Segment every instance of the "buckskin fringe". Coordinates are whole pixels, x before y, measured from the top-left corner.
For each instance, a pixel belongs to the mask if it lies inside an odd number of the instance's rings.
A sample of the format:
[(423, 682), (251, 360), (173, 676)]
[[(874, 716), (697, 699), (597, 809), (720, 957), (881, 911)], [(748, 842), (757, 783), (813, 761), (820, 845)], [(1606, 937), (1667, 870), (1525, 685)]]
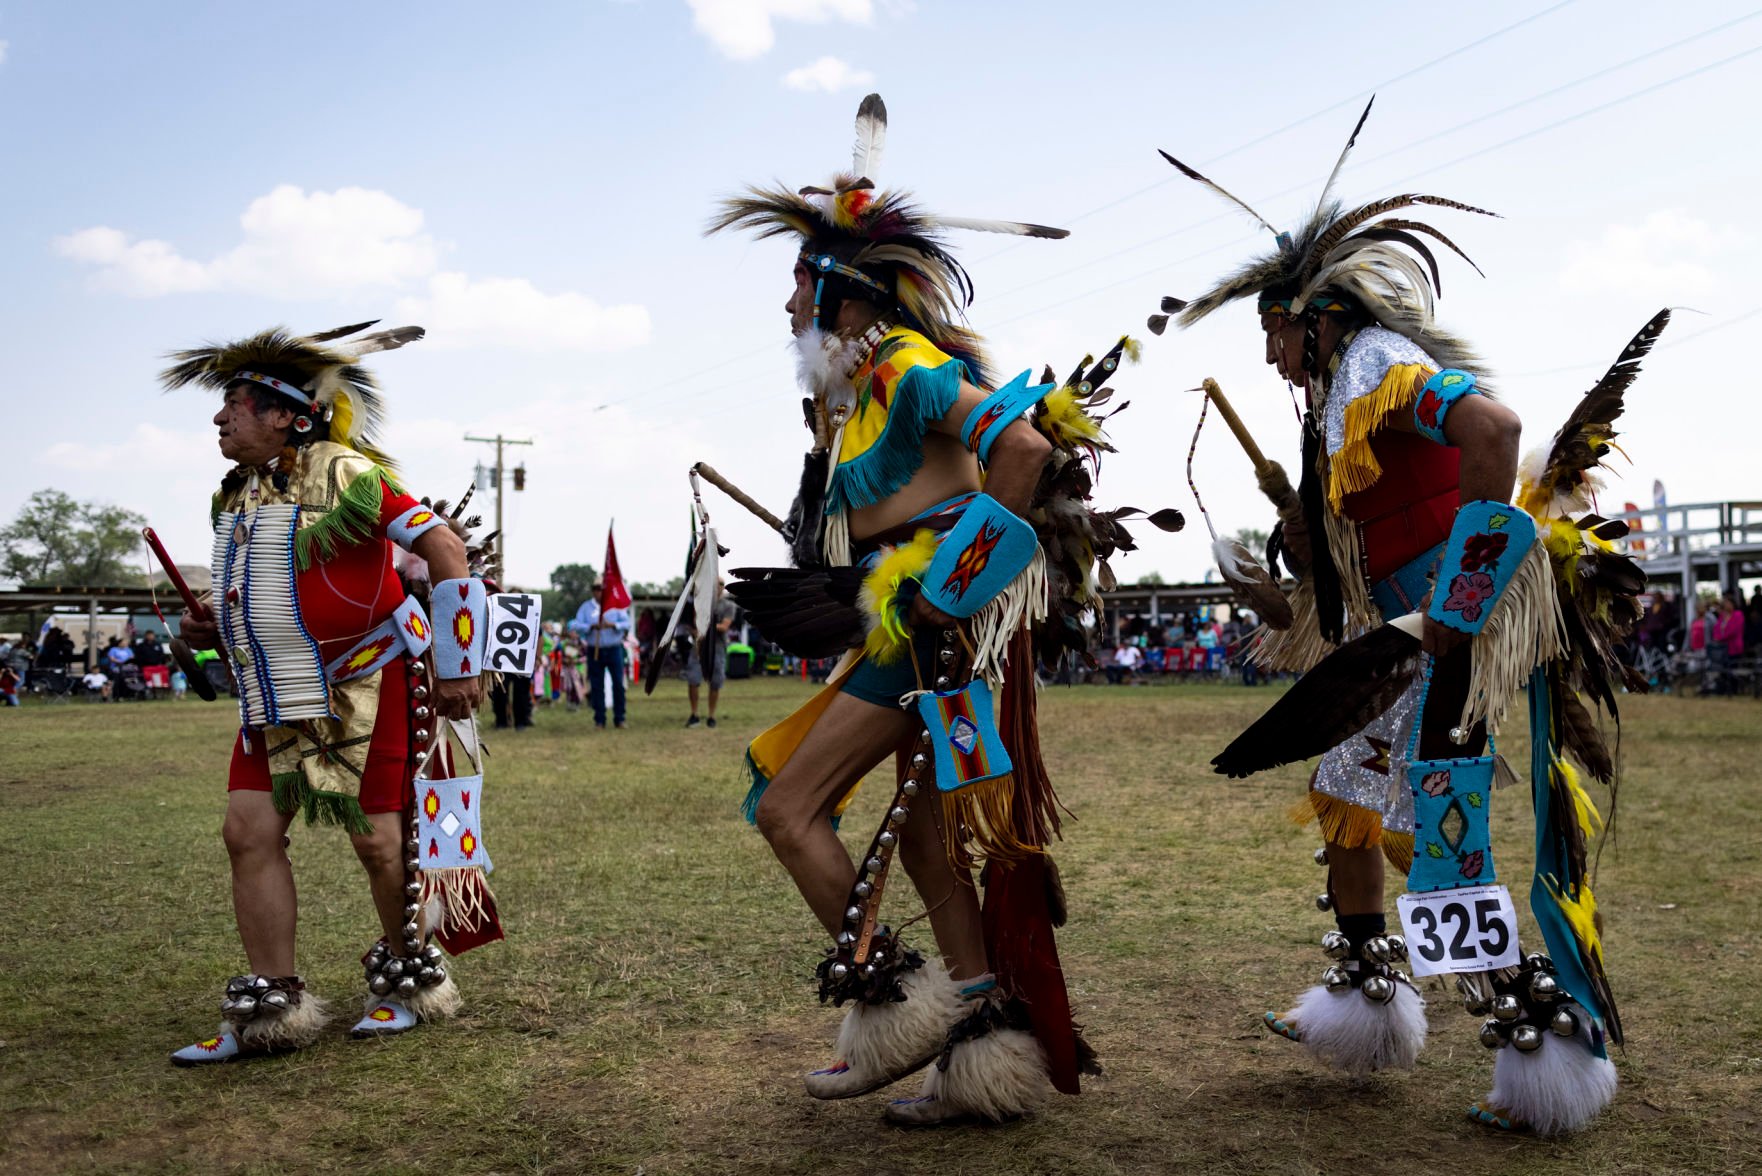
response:
[(1535, 668), (1567, 653), (1565, 624), (1547, 550), (1539, 541), (1528, 551), (1483, 629), (1473, 640), (1470, 687), (1459, 722), (1465, 731), (1484, 720), (1492, 731), (1497, 731), (1510, 704)]

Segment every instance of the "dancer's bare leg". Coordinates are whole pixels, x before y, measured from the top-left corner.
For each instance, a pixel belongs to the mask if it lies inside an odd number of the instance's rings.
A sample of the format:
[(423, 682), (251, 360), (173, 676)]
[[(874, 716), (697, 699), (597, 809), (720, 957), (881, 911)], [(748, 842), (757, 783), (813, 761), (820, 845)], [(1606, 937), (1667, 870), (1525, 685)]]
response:
[(897, 708), (884, 708), (842, 693), (832, 700), (785, 766), (770, 783), (758, 805), (755, 822), (817, 918), (831, 935), (842, 929), (845, 905), (856, 879), (855, 865), (830, 825), (831, 812), (844, 793), (918, 728), (918, 719)]
[[(942, 833), (942, 813), (937, 792), (927, 774), (922, 780), (924, 787), (910, 809), (899, 845), (898, 855), (928, 911), (930, 924), (950, 975), (960, 981), (986, 974), (989, 967), (984, 945), (979, 898), (969, 869), (957, 869), (949, 859)], [(898, 770), (901, 780), (916, 743), (915, 732), (898, 754)]]
[(384, 935), (393, 955), (404, 956), (404, 909), (408, 901), (404, 894), (405, 877), (404, 818), (399, 812), (367, 814), (367, 818), (374, 828), (371, 834), (351, 834), (351, 840), (358, 858), (367, 874), (374, 904)]
[(284, 840), (293, 816), (276, 811), (269, 791), (234, 790), (229, 792), (222, 833), (230, 858), (235, 919), (251, 972), (266, 976), (289, 976), (295, 973), (295, 932), (297, 905), (294, 879)]

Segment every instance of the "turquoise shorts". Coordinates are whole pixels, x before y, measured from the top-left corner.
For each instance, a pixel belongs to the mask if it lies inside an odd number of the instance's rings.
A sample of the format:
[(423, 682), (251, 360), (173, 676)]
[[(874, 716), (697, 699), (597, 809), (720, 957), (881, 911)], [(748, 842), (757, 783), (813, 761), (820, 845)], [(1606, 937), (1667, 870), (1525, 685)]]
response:
[(878, 706), (897, 709), (903, 696), (921, 689), (918, 672), (925, 674), (924, 688), (933, 682), (938, 630), (931, 630), (914, 633), (913, 646), (919, 671), (915, 673), (912, 656), (901, 656), (897, 661), (881, 666), (870, 657), (865, 657), (841, 686), (841, 692)]

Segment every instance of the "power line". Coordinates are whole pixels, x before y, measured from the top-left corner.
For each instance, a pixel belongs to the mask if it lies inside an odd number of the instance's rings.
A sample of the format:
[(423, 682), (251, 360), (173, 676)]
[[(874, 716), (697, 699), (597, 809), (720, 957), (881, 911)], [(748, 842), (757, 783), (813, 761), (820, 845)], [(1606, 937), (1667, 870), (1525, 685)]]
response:
[[(1431, 133), (1392, 149), (1370, 160), (1352, 163), (1348, 171), (1406, 153), (1420, 146), (1491, 118), (1506, 114), (1613, 72), (1634, 65), (1762, 14), (1762, 8), (1673, 43), (1647, 52), (1614, 66), (1609, 66), (1441, 131)], [(990, 296), (994, 301), (1046, 283), (1060, 280), (1075, 273), (1223, 220), (1235, 219), (1236, 213), (1223, 211), (1156, 236), (1144, 239), (1066, 269), (1019, 284)], [(1276, 192), (1256, 197), (1255, 203), (1261, 205), (1310, 189), (1316, 181), (1304, 181)], [(1436, 169), (1428, 169), (1393, 183), (1400, 184)], [(1555, 123), (1526, 133), (1535, 134), (1561, 124)], [(1647, 91), (1639, 91), (1617, 100), (1624, 101)], [(1571, 117), (1577, 118), (1604, 108), (1600, 107)], [(1499, 144), (1476, 153), (1483, 154), (1505, 144)], [(1177, 264), (1197, 258), (1184, 258), (1169, 264)], [(1452, 162), (1461, 162), (1476, 155), (1469, 155)], [(1525, 136), (1505, 141), (1510, 144)]]
[[(1364, 89), (1284, 125), (1201, 161), (1200, 167), (1207, 167), (1271, 140), (1309, 122), (1355, 103), (1513, 31), (1571, 5), (1576, 0), (1563, 0), (1555, 4)], [(1174, 174), (1073, 216), (1060, 219), (1062, 224), (1074, 224), (1166, 185), (1181, 177)], [(984, 262), (1020, 247), (1022, 243), (1016, 242), (977, 259)]]
[[(1680, 347), (1703, 337), (1733, 326), (1762, 314), (1762, 306), (1757, 306), (1740, 314), (1688, 334), (1669, 339), (1655, 346), (1654, 351), (1662, 351)], [(1504, 379), (1527, 379), (1607, 367), (1607, 361), (1592, 360), (1558, 367), (1505, 374)]]
[[(1451, 134), (1640, 63), (1762, 15), (1760, 8), (1712, 27), (1440, 131), (1434, 132), (1368, 160), (1366, 164), (1389, 159)], [(1583, 110), (1442, 163), (1430, 166), (1391, 182), (1393, 187), (1490, 153), (1722, 67), (1762, 50), (1760, 45)], [(1068, 276), (1234, 216), (1226, 210), (1060, 271), (1014, 286), (989, 296), (992, 302)], [(989, 327), (996, 328), (1079, 301), (1253, 239), (1258, 234), (1249, 234), (1185, 257), (1165, 262), (1073, 296), (1005, 318), (990, 320)], [(1378, 85), (1385, 87), (1567, 6), (1574, 0), (1565, 0)], [(592, 411), (641, 397), (774, 350), (768, 345), (632, 395), (603, 403)], [(1207, 165), (1267, 140), (1365, 96), (1366, 90), (1206, 161)], [(1263, 204), (1305, 190), (1315, 183), (1313, 179), (1256, 199)], [(689, 400), (752, 382), (751, 377), (686, 395)], [(1142, 192), (1181, 177), (1175, 176), (1159, 181)], [(1121, 203), (1118, 199), (1091, 212)]]
[[(1433, 165), (1390, 182), (1388, 187), (1399, 188), (1410, 182), (1515, 144), (1720, 68), (1762, 51), (1762, 45), (1757, 45), (1730, 56), (1628, 93), (1448, 161)], [(1092, 289), (993, 323), (995, 327), (1077, 302), (1122, 285), (1158, 274), (1169, 268), (1204, 255), (1199, 255), (1165, 263)], [(1117, 252), (1132, 252), (1196, 226), (1190, 226)]]

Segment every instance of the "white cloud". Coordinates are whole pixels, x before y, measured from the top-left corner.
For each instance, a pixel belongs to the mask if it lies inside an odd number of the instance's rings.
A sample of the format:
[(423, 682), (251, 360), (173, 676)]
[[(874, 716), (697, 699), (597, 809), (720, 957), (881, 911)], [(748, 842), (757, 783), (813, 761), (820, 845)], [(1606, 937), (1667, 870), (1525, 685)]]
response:
[(774, 20), (787, 20), (820, 23), (833, 19), (867, 25), (873, 16), (874, 0), (688, 0), (694, 16), (694, 27), (708, 38), (723, 55), (735, 60), (749, 60), (761, 56), (772, 48), (775, 42)]
[[(143, 457), (148, 455), (156, 467), (168, 470), (198, 468), (219, 460), (216, 436), (213, 430), (174, 430), (143, 421), (124, 440), (108, 443), (97, 440), (95, 435), (88, 439), (57, 441), (45, 447), (37, 461), (47, 468), (87, 473), (113, 469), (139, 469)], [(100, 423), (70, 417), (64, 423), (65, 431), (76, 434), (103, 427)], [(195, 411), (198, 420), (204, 410), (198, 400)], [(120, 501), (129, 501), (130, 496), (125, 485)], [(217, 400), (206, 409), (210, 413), (219, 404)]]
[(1558, 282), (1563, 289), (1577, 293), (1654, 293), (1667, 301), (1708, 294), (1721, 284), (1709, 262), (1724, 259), (1752, 243), (1747, 235), (1732, 227), (1716, 226), (1680, 210), (1667, 209), (1654, 212), (1637, 224), (1609, 225), (1598, 240), (1573, 242)]
[(242, 241), (208, 262), (185, 257), (168, 241), (132, 238), (118, 229), (98, 225), (55, 239), (54, 248), (61, 256), (94, 268), (97, 286), (140, 298), (192, 292), (241, 292), (275, 298), (316, 299), (374, 289), (403, 290), (398, 314), (428, 327), (435, 346), (607, 351), (646, 344), (651, 333), (648, 312), (640, 305), (603, 306), (585, 294), (569, 291), (545, 294), (523, 278), (476, 278), (440, 269), (441, 245), (424, 230), (424, 213), (383, 192), (356, 188), (310, 193), (286, 184), (253, 201), (240, 219)]
[(314, 298), (361, 289), (394, 288), (434, 273), (439, 263), (439, 245), (423, 231), (423, 214), (383, 192), (356, 188), (310, 193), (286, 184), (253, 201), (240, 218), (243, 240), (206, 263), (188, 258), (167, 242), (152, 239), (132, 241), (120, 229), (93, 227), (56, 239), (55, 248), (62, 256), (97, 267), (99, 286), (141, 298), (197, 291), (236, 291), (281, 297)]
[(582, 294), (571, 292), (546, 294), (524, 279), (490, 278), (473, 280), (463, 273), (443, 272), (430, 278), (427, 295), (399, 301), (398, 319), (422, 323), (430, 332), (428, 339), (437, 347), (499, 346), (533, 350), (607, 351), (642, 345), (650, 340), (650, 318), (642, 305), (604, 306)]
[(874, 81), (874, 74), (869, 71), (855, 69), (841, 59), (830, 56), (823, 56), (811, 64), (794, 69), (784, 75), (783, 82), (789, 88), (804, 91), (821, 91), (829, 93), (868, 85)]

